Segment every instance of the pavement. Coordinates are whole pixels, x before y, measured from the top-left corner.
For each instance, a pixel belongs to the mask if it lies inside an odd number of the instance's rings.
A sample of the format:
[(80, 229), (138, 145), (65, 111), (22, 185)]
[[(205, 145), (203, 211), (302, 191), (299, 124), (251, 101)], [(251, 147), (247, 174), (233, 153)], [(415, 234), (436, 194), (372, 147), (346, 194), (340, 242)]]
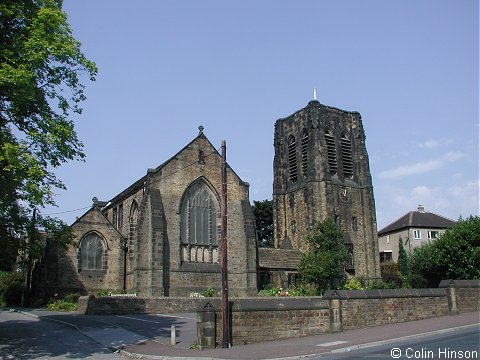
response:
[[(420, 320), (345, 331), (344, 332), (241, 345), (237, 345), (227, 349), (198, 350), (189, 348), (195, 341), (195, 324), (193, 314), (110, 316), (94, 316), (66, 313), (52, 312), (42, 309), (22, 310), (22, 313), (45, 320), (58, 322), (72, 327), (91, 339), (115, 352), (131, 358), (176, 360), (189, 359), (301, 359), (319, 356), (323, 354), (348, 351), (361, 348), (392, 343), (400, 340), (450, 332), (460, 328), (480, 327), (480, 312), (472, 312), (449, 316), (444, 316)], [(168, 327), (170, 323), (175, 324), (177, 336), (175, 346), (170, 346), (170, 333)], [(147, 322), (156, 332), (152, 333), (142, 328), (131, 325), (139, 322)], [(163, 323), (167, 317), (172, 321), (167, 324)]]

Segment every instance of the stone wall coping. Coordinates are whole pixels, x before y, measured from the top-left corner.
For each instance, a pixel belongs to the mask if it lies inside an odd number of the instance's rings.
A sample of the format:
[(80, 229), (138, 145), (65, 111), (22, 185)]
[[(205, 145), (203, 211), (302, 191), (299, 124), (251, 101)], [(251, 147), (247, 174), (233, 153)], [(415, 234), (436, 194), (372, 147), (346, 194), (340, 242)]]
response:
[(439, 288), (446, 288), (450, 287), (459, 288), (480, 288), (480, 280), (478, 279), (467, 280), (455, 279), (445, 279), (447, 280), (442, 280), (439, 285)]
[[(311, 297), (259, 297), (237, 298), (229, 298), (229, 305), (232, 312), (243, 312), (266, 311), (279, 311), (302, 310), (327, 309), (329, 308), (328, 302), (322, 297), (315, 296)], [(216, 312), (221, 310), (221, 298), (203, 298), (204, 302), (200, 306), (199, 310), (203, 309), (206, 303), (212, 304)]]
[(424, 289), (386, 289), (364, 290), (330, 290), (325, 292), (323, 298), (326, 299), (358, 299), (381, 298), (389, 298), (412, 297), (436, 297), (447, 296), (446, 289), (442, 288), (426, 288)]

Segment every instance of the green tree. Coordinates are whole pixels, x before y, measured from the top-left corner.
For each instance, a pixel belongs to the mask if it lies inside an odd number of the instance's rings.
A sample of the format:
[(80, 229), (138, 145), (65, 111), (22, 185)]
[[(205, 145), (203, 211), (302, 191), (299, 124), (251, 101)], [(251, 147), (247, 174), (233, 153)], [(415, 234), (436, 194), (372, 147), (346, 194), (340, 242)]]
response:
[(332, 219), (328, 218), (317, 225), (311, 235), (307, 238), (309, 249), (302, 257), (299, 268), (299, 273), (303, 281), (309, 284), (316, 286), (319, 294), (323, 290), (332, 288), (335, 282), (343, 280), (345, 276), (344, 264), (348, 260), (349, 254), (343, 242), (343, 233), (337, 226)]
[[(54, 190), (66, 188), (52, 171), (66, 161), (84, 159), (83, 146), (74, 130), (74, 124), (69, 118), (72, 113), (81, 114), (80, 104), (85, 98), (81, 77), (85, 74), (91, 80), (95, 80), (97, 70), (95, 64), (87, 59), (81, 51), (79, 42), (74, 39), (60, 0), (5, 0), (0, 3), (0, 203), (0, 246), (10, 248), (23, 246), (24, 257), (33, 262), (38, 252), (40, 238), (37, 234), (39, 229), (48, 232), (54, 228), (64, 234), (68, 232), (60, 221), (39, 216), (39, 210), (46, 205), (54, 205)], [(11, 266), (12, 256), (7, 255), (6, 260)], [(29, 238), (27, 246), (19, 240)], [(70, 241), (71, 236), (61, 238)]]
[(272, 200), (266, 200), (260, 201), (253, 201), (253, 213), (255, 218), (256, 226), (257, 237), (259, 241), (259, 247), (274, 247), (273, 224), (273, 205)]
[(410, 257), (409, 266), (410, 275), (412, 286), (419, 287), (425, 286), (432, 287), (436, 287), (442, 279), (480, 279), (480, 216), (471, 216), (465, 220), (461, 219), (436, 240), (425, 244), (418, 248)]
[(398, 264), (399, 270), (401, 273), (403, 277), (407, 277), (409, 272), (408, 263), (408, 257), (403, 244), (403, 239), (399, 237), (399, 249)]

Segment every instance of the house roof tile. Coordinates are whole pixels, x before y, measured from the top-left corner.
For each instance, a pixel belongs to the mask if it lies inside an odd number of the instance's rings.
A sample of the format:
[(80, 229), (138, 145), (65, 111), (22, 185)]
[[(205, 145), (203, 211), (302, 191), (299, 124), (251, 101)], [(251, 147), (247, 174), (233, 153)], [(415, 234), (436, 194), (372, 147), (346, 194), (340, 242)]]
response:
[(404, 215), (395, 221), (378, 231), (379, 236), (390, 233), (409, 228), (423, 228), (442, 229), (446, 229), (452, 227), (456, 222), (442, 216), (432, 213), (428, 212), (416, 211), (411, 211)]

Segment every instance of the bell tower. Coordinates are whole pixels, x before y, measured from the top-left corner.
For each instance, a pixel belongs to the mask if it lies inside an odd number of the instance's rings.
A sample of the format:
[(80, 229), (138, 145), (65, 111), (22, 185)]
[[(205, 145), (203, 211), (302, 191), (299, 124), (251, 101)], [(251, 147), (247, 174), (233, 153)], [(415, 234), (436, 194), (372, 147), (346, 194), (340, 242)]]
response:
[(313, 100), (304, 108), (287, 117), (276, 121), (274, 139), (275, 156), (273, 165), (274, 173), (273, 191), (275, 248), (307, 251), (307, 236), (317, 223), (329, 217), (333, 219), (343, 231), (345, 244), (351, 255), (351, 261), (345, 268), (352, 275), (372, 279), (380, 277), (374, 194), (361, 116), (358, 112), (351, 112), (327, 106)]

